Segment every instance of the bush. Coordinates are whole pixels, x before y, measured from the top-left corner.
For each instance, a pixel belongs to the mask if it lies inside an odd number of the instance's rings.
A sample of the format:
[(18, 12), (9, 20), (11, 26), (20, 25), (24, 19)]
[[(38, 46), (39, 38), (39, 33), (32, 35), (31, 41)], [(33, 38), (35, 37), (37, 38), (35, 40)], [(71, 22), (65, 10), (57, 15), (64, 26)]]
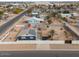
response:
[(5, 13), (3, 11), (0, 11), (0, 16), (1, 16)]
[(1, 20), (4, 13), (3, 11), (0, 11), (0, 18)]
[(18, 14), (23, 11), (23, 9), (17, 8), (13, 11), (14, 14)]
[(46, 16), (45, 19), (49, 19), (50, 17), (51, 16)]
[(26, 13), (30, 14), (31, 12), (32, 14), (32, 9), (29, 10), (28, 9)]
[(50, 16), (55, 17), (57, 17), (55, 16), (59, 14), (56, 12), (52, 12)]
[(62, 12), (65, 13), (67, 13), (65, 14), (70, 13), (70, 12), (66, 10)]
[(51, 18), (50, 20), (49, 18), (48, 23), (51, 24), (52, 22)]
[(68, 22), (66, 18), (65, 17), (61, 17), (62, 20)]

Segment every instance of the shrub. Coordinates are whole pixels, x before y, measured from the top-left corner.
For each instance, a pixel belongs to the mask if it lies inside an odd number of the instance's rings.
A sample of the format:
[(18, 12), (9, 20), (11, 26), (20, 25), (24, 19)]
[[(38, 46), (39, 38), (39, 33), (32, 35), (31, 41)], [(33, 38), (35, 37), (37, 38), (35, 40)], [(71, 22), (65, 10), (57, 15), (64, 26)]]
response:
[(23, 11), (23, 9), (17, 8), (13, 11), (14, 14), (18, 14)]
[(1, 20), (4, 13), (3, 11), (0, 11), (0, 18)]
[(62, 12), (64, 13), (70, 13), (70, 12), (66, 10), (64, 11)]
[(0, 11), (0, 16), (1, 16), (5, 13), (3, 11)]
[(46, 16), (45, 19), (49, 19), (50, 17), (51, 16)]

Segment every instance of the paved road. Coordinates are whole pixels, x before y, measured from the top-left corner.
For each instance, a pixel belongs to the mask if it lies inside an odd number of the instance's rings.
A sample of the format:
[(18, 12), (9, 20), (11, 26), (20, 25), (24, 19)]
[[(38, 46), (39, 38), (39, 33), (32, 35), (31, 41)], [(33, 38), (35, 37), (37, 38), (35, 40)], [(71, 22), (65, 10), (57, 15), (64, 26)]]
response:
[(73, 35), (74, 33), (74, 37), (75, 35), (79, 41), (79, 34), (77, 30), (72, 26), (71, 26), (67, 23), (65, 21), (65, 26), (66, 28), (65, 29), (69, 30)]
[(61, 22), (63, 23), (66, 30), (70, 32), (71, 32), (71, 34), (75, 36), (78, 41), (79, 39), (79, 34), (77, 30), (75, 30), (75, 28), (69, 25), (67, 22), (63, 21)]
[(7, 52), (9, 51), (3, 52), (4, 51), (0, 52), (0, 56), (3, 57), (3, 56), (8, 57), (79, 57), (79, 51), (11, 51)]
[(28, 9), (31, 9), (29, 8), (27, 9), (15, 17), (11, 20), (4, 24), (0, 27), (0, 36), (2, 34), (9, 28), (22, 17)]

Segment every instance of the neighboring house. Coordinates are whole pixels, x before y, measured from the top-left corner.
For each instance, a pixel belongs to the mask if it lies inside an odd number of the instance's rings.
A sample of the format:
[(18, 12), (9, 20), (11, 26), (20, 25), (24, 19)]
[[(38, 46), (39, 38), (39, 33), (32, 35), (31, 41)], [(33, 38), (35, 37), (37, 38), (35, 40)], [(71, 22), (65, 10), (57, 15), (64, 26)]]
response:
[(65, 14), (61, 13), (61, 16), (64, 17), (68, 17), (79, 16), (79, 14), (77, 13), (69, 13)]
[(36, 10), (32, 11), (32, 15), (31, 13), (32, 16), (37, 17), (39, 16), (39, 12)]
[(38, 12), (32, 12), (32, 16), (38, 17)]
[(19, 34), (16, 39), (19, 41), (22, 40), (36, 40), (36, 30), (35, 29), (31, 29), (27, 30), (25, 29), (23, 30), (19, 33)]
[(45, 17), (48, 15), (40, 15), (40, 18), (45, 19)]
[(79, 23), (79, 20), (76, 20), (77, 23)]
[(72, 15), (68, 13), (69, 14), (65, 14), (61, 13), (61, 16), (64, 17), (71, 17)]
[(79, 16), (79, 14), (77, 13), (72, 13), (74, 17), (75, 16)]
[(17, 37), (17, 40), (36, 40), (36, 36), (34, 35), (29, 35), (31, 34), (27, 35), (22, 35)]
[(75, 20), (67, 17), (67, 21), (70, 22), (75, 22)]
[(76, 20), (76, 26), (79, 27), (79, 20)]

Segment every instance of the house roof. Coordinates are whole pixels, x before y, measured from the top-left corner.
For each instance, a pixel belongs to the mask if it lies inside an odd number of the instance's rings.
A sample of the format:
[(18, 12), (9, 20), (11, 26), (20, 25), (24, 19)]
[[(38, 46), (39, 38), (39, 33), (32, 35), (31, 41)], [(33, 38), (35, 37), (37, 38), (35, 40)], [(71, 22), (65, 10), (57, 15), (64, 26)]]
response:
[(71, 14), (63, 14), (61, 13), (62, 18), (63, 17), (67, 17), (65, 16), (71, 17)]
[(40, 21), (44, 21), (44, 19), (36, 18), (37, 17), (33, 17), (29, 19), (27, 19), (27, 21), (30, 20), (35, 20)]
[(77, 13), (71, 13), (75, 16), (79, 16), (79, 14)]
[(36, 30), (34, 29), (22, 29), (20, 33), (19, 32), (18, 36), (35, 36), (36, 34)]

